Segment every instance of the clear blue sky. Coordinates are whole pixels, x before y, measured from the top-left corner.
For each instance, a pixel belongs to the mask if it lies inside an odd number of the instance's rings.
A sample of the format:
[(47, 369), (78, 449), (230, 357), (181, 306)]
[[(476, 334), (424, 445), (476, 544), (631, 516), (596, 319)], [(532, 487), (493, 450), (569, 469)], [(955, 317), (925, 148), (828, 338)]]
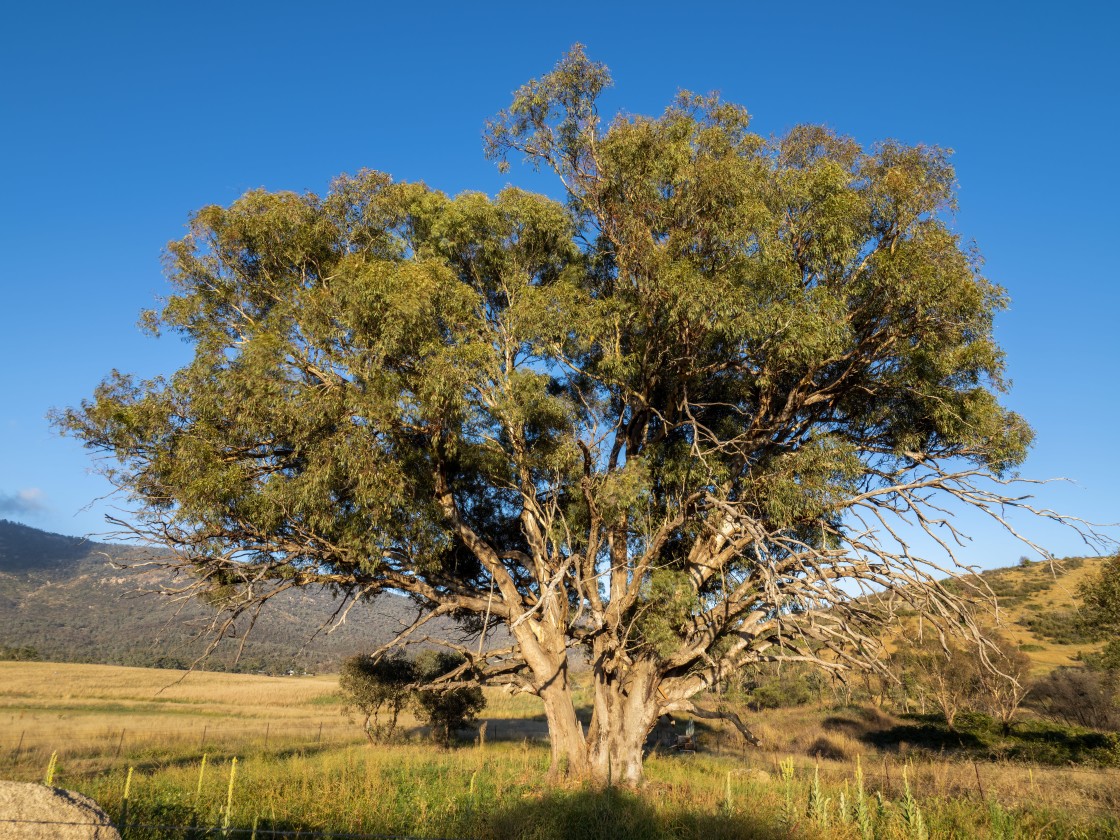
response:
[[(165, 242), (182, 235), (188, 213), (207, 203), (228, 203), (251, 187), (321, 191), (336, 173), (371, 167), (443, 189), (498, 191), (506, 182), (555, 191), (555, 184), (516, 168), (503, 177), (481, 154), (481, 128), (519, 84), (546, 71), (577, 40), (610, 66), (616, 82), (604, 105), (637, 113), (658, 113), (678, 90), (715, 91), (748, 107), (761, 134), (779, 133), (799, 122), (823, 122), (866, 143), (888, 137), (953, 147), (960, 186), (957, 230), (980, 245), (990, 276), (1009, 290), (1013, 307), (996, 324), (1015, 387), (1007, 402), (1033, 422), (1039, 437), (1023, 474), (1077, 482), (1040, 490), (1042, 503), (1098, 521), (1120, 520), (1120, 459), (1112, 433), (1118, 411), (1120, 177), (1117, 164), (1118, 12), (1106, 2), (1050, 4), (770, 3), (435, 3), (232, 2), (20, 3), (8, 7), (0, 34), (0, 246), (0, 337), (4, 375), (0, 414), (0, 516), (71, 535), (101, 532), (107, 485), (89, 473), (90, 457), (77, 443), (54, 435), (43, 418), (50, 408), (77, 404), (112, 367), (145, 375), (172, 371), (188, 353), (176, 338), (148, 339), (135, 326), (137, 315), (166, 292), (159, 259)], [(1015, 562), (1023, 548), (985, 523), (968, 523), (976, 539), (962, 557), (985, 567)], [(1026, 526), (1060, 555), (1083, 551), (1070, 533)]]

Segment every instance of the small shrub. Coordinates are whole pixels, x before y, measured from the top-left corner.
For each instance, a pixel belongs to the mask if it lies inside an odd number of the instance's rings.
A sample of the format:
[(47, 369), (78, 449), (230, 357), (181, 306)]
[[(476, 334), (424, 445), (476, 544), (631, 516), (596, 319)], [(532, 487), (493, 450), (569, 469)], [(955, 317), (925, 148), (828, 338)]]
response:
[(745, 700), (750, 709), (756, 712), (768, 709), (787, 708), (804, 705), (821, 698), (823, 690), (821, 675), (800, 668), (787, 665), (780, 669), (771, 666), (758, 672), (754, 679), (744, 686)]
[[(413, 697), (409, 687), (417, 678), (415, 664), (399, 652), (394, 655), (377, 660), (360, 655), (345, 660), (340, 669), (339, 686), (342, 697), (344, 713), (362, 715), (362, 727), (370, 743), (392, 740), (400, 712)], [(380, 716), (384, 711), (386, 718), (383, 723)]]
[(1048, 716), (1071, 724), (1101, 730), (1120, 730), (1120, 708), (1116, 702), (1115, 688), (1107, 673), (1080, 667), (1060, 667), (1037, 682), (1031, 692), (1027, 702), (1031, 707)]
[(11, 661), (40, 661), (42, 658), (37, 649), (29, 646), (0, 646), (0, 660)]
[(1077, 612), (1065, 609), (1051, 609), (1049, 610), (1040, 610), (1037, 614), (1020, 618), (1018, 623), (1037, 635), (1056, 643), (1070, 645), (1094, 642), (1094, 634), (1080, 619)]
[[(433, 740), (446, 747), (452, 742), (455, 732), (472, 724), (485, 706), (485, 698), (481, 689), (478, 685), (460, 686), (446, 688), (430, 688), (418, 690), (415, 696), (415, 708), (417, 716), (430, 726)], [(465, 659), (459, 654), (442, 651), (425, 651), (415, 662), (417, 680), (424, 683), (433, 683), (451, 674), (464, 664)]]
[(851, 760), (859, 750), (853, 750), (847, 739), (822, 736), (814, 740), (807, 750), (808, 755), (828, 760), (845, 761)]

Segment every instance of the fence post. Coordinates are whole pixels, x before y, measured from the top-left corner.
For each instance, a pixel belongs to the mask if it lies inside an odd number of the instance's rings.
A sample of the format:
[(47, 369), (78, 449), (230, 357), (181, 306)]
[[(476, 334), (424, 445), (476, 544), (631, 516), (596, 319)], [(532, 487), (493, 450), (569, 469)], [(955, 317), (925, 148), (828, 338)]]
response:
[(976, 762), (973, 759), (972, 763), (977, 781), (982, 801), (986, 801), (987, 799)]
[(323, 727), (323, 723), (321, 720), (320, 722), (316, 742), (317, 746), (321, 743), (321, 739)]
[(114, 756), (114, 759), (118, 758), (121, 752), (122, 747), (126, 729), (122, 728)]

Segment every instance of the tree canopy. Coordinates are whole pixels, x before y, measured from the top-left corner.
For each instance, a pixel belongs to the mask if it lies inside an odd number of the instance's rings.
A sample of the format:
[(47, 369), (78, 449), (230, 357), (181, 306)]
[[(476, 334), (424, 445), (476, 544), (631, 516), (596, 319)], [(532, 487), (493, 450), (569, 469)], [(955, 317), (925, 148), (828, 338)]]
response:
[[(682, 94), (659, 116), (599, 117), (597, 98), (611, 78), (577, 46), (548, 74), (525, 85), (487, 128), (487, 152), (500, 163), (519, 157), (559, 175), (564, 202), (510, 187), (495, 195), (445, 193), (370, 171), (339, 177), (325, 195), (251, 191), (228, 207), (208, 206), (192, 215), (189, 235), (169, 246), (166, 268), (175, 293), (145, 323), (189, 340), (194, 361), (169, 377), (144, 381), (113, 372), (90, 401), (59, 416), (62, 427), (115, 460), (110, 475), (134, 502), (136, 531), (174, 550), (197, 574), (196, 585), (236, 614), (294, 586), (330, 586), (362, 603), (381, 592), (409, 593), (433, 615), (453, 615), (484, 632), (497, 622), (508, 627), (508, 646), (449, 644), (466, 657), (460, 677), (507, 684), (544, 698), (557, 769), (633, 781), (641, 776), (641, 742), (660, 714), (697, 708), (691, 698), (749, 663), (799, 658), (833, 669), (875, 660), (877, 612), (858, 594), (882, 590), (946, 623), (968, 621), (957, 597), (934, 581), (936, 567), (910, 550), (906, 528), (922, 528), (951, 555), (957, 534), (944, 506), (959, 504), (1002, 517), (1006, 505), (1029, 507), (1007, 488), (1032, 439), (1028, 424), (1000, 404), (1005, 366), (991, 326), (1007, 297), (981, 273), (981, 261), (946, 221), (957, 203), (948, 150), (885, 141), (868, 149), (823, 127), (803, 125), (771, 140), (750, 132), (748, 112), (713, 95)], [(567, 670), (569, 649), (583, 650), (593, 672), (593, 719), (586, 730), (576, 717)]]
[(1087, 631), (1091, 637), (1104, 640), (1105, 644), (1101, 652), (1088, 658), (1092, 663), (1113, 674), (1113, 681), (1120, 676), (1120, 553), (1105, 560), (1099, 571), (1083, 582), (1078, 591), (1082, 603), (1078, 611), (1078, 624)]

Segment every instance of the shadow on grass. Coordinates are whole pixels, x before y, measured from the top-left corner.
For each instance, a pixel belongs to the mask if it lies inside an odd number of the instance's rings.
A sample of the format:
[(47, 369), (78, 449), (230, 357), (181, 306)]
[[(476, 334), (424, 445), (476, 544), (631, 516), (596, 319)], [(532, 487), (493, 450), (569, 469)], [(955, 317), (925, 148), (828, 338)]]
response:
[[(449, 838), (469, 838), (493, 840), (777, 840), (788, 835), (774, 824), (765, 825), (748, 815), (723, 815), (693, 811), (656, 810), (639, 794), (623, 789), (550, 791), (538, 797), (498, 807), (489, 813), (463, 814), (451, 818), (437, 836)], [(287, 821), (262, 818), (252, 827), (234, 824), (226, 835), (217, 827), (221, 816), (199, 813), (181, 801), (148, 801), (134, 806), (127, 815), (127, 824), (122, 826), (119, 808), (110, 814), (125, 840), (205, 840), (222, 837), (263, 840), (300, 835), (306, 838), (330, 838), (336, 835), (331, 830), (313, 829)], [(364, 836), (392, 837), (397, 835), (378, 833)], [(344, 829), (337, 837), (351, 837)], [(429, 837), (430, 827), (422, 834)]]
[(498, 811), (490, 816), (487, 836), (500, 840), (626, 840), (633, 838), (656, 840), (737, 840), (780, 838), (787, 835), (773, 826), (760, 824), (756, 819), (745, 815), (719, 815), (694, 811), (657, 811), (639, 795), (623, 789), (610, 788), (606, 790), (554, 791)]
[[(535, 740), (547, 738), (548, 732), (547, 723), (543, 715), (530, 717), (506, 718), (500, 718), (484, 716), (479, 718), (479, 723), (485, 722), (487, 726), (486, 735), (486, 741), (508, 741)], [(464, 730), (458, 734), (465, 741), (473, 740), (478, 734), (478, 724), (471, 730)]]
[(1092, 731), (1074, 731), (1056, 727), (1016, 731), (1008, 738), (1007, 757), (1014, 759), (1058, 766), (1069, 764), (1080, 764), (1110, 766), (1120, 766), (1120, 735), (1113, 735)]
[(950, 731), (941, 717), (933, 715), (907, 715), (910, 722), (877, 731), (867, 731), (856, 737), (880, 750), (898, 752), (904, 748), (930, 752), (954, 754), (975, 759), (994, 760), (1010, 759), (1054, 766), (1077, 765), (1100, 766), (1120, 766), (1120, 736), (1061, 725), (1046, 721), (1024, 721), (1017, 724), (1007, 734), (988, 716), (977, 713), (961, 713), (955, 731)]
[(959, 727), (956, 731), (950, 731), (942, 720), (934, 716), (923, 716), (913, 715), (909, 718), (914, 722), (894, 726), (880, 730), (867, 731), (859, 736), (860, 740), (880, 750), (898, 752), (903, 746), (935, 752), (973, 751), (985, 748), (985, 742), (973, 732)]
[[(224, 768), (233, 757), (243, 761), (247, 758), (275, 760), (279, 761), (297, 757), (308, 758), (331, 753), (347, 746), (336, 744), (313, 744), (272, 749), (260, 748), (220, 748), (210, 747), (204, 751), (210, 768)], [(172, 756), (144, 753), (122, 756), (112, 764), (121, 771), (129, 767), (140, 774), (151, 773), (175, 768), (198, 767), (204, 754), (200, 752)], [(365, 746), (367, 742), (356, 743), (352, 746)]]

